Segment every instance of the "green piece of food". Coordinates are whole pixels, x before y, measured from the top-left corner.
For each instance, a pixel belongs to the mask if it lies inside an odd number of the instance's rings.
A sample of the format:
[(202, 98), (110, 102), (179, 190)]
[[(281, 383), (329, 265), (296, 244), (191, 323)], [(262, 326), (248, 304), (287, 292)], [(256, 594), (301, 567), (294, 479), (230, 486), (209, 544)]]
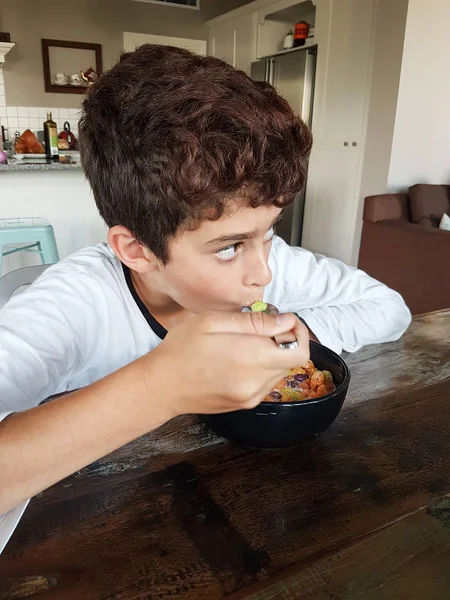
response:
[(281, 391), (282, 402), (294, 402), (304, 400), (306, 396), (305, 395), (303, 391), (286, 388)]
[(323, 373), (324, 377), (324, 381), (325, 385), (330, 386), (334, 385), (333, 384), (333, 380), (331, 372), (324, 370)]
[(267, 303), (266, 303), (262, 301), (257, 301), (251, 305), (251, 311), (254, 312), (263, 312), (267, 310)]

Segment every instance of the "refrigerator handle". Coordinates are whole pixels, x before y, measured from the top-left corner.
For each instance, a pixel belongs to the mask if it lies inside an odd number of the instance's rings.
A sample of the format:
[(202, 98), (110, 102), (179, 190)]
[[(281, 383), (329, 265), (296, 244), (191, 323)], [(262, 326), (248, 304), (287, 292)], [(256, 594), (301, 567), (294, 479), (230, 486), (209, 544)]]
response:
[(312, 124), (312, 113), (314, 98), (314, 86), (317, 55), (315, 51), (308, 51), (306, 59), (306, 63), (304, 79), (304, 88), (302, 108), (302, 113), (301, 111), (302, 118), (310, 128)]
[(269, 59), (266, 59), (265, 62), (265, 68), (264, 81), (268, 82), (269, 80)]
[(275, 64), (275, 60), (274, 58), (270, 58), (268, 61), (269, 64), (268, 69), (268, 74), (267, 81), (272, 85), (274, 85), (274, 74)]

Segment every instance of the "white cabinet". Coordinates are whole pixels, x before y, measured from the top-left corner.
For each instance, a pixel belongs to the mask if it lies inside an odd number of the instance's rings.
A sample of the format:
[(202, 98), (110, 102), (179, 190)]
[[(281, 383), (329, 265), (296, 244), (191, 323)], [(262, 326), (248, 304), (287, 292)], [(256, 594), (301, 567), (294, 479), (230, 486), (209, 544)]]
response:
[[(361, 169), (364, 152), (371, 70), (371, 45), (375, 0), (318, 0), (316, 28), (319, 46), (316, 85), (316, 99), (313, 118), (314, 147), (311, 155), (309, 175), (306, 195), (302, 245), (314, 251), (338, 258), (346, 262), (351, 262), (358, 210)], [(327, 37), (321, 37), (326, 30)]]
[(227, 22), (210, 28), (209, 33), (208, 46), (207, 53), (228, 63), (234, 66), (235, 56), (235, 39), (234, 28), (231, 23)]
[(209, 31), (208, 46), (208, 54), (216, 57), (250, 74), (251, 64), (255, 56), (255, 13), (249, 13), (233, 19), (228, 20), (210, 27)]
[[(320, 40), (318, 69), (322, 70), (326, 83), (319, 100), (321, 104), (322, 120), (314, 122), (316, 136), (320, 136), (320, 143), (333, 148), (340, 147), (346, 141), (360, 143), (365, 113), (365, 103), (368, 92), (371, 43), (371, 33), (374, 15), (374, 0), (328, 0), (322, 4), (329, 4), (329, 18), (330, 26), (328, 39)], [(318, 4), (319, 18), (322, 7), (320, 0)], [(323, 33), (318, 32), (320, 39)]]
[(234, 66), (250, 75), (251, 64), (255, 59), (255, 17), (254, 12), (241, 17), (234, 22), (235, 58)]
[(355, 200), (358, 196), (358, 180), (361, 161), (361, 153), (353, 147), (346, 151), (340, 148), (336, 149), (316, 148), (310, 160), (305, 206), (302, 246), (315, 252), (350, 262), (354, 232), (354, 206)]

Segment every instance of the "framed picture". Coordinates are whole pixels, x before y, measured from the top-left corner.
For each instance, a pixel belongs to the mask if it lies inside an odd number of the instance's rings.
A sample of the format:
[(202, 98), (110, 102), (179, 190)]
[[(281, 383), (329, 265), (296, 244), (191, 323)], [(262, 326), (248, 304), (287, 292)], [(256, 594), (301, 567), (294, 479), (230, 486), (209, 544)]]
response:
[(102, 49), (101, 44), (47, 39), (42, 39), (42, 50), (45, 92), (57, 93), (84, 94), (88, 86), (102, 71)]

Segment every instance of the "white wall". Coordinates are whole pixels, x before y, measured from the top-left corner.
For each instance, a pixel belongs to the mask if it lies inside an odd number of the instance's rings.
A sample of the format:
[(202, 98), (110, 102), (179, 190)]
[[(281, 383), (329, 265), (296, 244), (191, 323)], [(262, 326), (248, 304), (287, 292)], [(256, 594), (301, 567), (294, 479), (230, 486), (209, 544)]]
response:
[(446, 184), (450, 183), (450, 0), (409, 0), (408, 12), (398, 101), (388, 181), (388, 191), (401, 191), (416, 183), (427, 183)]

